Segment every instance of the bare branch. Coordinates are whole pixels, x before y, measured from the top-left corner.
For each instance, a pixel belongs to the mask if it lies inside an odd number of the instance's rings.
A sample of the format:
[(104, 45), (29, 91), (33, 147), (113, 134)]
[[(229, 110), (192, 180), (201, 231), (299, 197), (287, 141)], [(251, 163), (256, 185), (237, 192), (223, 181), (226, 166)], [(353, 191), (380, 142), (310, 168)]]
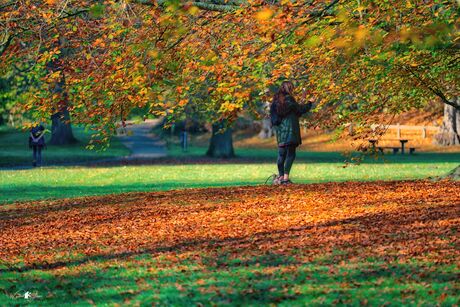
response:
[(0, 6), (0, 10), (2, 10), (10, 6), (17, 4), (18, 1), (16, 0), (17, 1), (12, 1), (8, 3), (6, 3)]
[(460, 104), (457, 103), (448, 99), (441, 90), (432, 86), (425, 80), (420, 77), (412, 68), (408, 66), (404, 66), (403, 68), (407, 71), (413, 76), (426, 88), (441, 99), (444, 103), (451, 106), (460, 111)]
[(15, 35), (9, 35), (5, 42), (0, 45), (0, 56), (4, 56), (3, 55), (13, 40), (14, 36)]
[[(231, 11), (239, 8), (246, 2), (239, 0), (231, 0), (227, 2), (220, 0), (210, 0), (212, 1), (201, 0), (203, 1), (189, 2), (184, 1), (184, 4), (190, 4), (195, 6), (203, 10), (216, 11)], [(153, 6), (161, 6), (165, 4), (166, 0), (134, 0), (131, 2), (139, 4)]]

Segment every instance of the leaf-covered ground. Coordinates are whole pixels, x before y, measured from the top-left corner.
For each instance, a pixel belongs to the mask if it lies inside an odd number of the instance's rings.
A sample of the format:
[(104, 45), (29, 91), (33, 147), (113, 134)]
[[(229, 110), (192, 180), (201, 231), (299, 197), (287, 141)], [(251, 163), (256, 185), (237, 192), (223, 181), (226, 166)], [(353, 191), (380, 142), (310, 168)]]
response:
[[(460, 183), (448, 181), (434, 183), (425, 181), (400, 182), (334, 183), (274, 187), (268, 186), (201, 189), (148, 193), (138, 193), (3, 205), (0, 209), (0, 301), (9, 304), (27, 303), (48, 304), (156, 303), (161, 305), (220, 304), (263, 304), (274, 303), (287, 305), (318, 304), (415, 304), (458, 304), (460, 297), (460, 235)], [(22, 297), (27, 290), (33, 296), (27, 301)]]

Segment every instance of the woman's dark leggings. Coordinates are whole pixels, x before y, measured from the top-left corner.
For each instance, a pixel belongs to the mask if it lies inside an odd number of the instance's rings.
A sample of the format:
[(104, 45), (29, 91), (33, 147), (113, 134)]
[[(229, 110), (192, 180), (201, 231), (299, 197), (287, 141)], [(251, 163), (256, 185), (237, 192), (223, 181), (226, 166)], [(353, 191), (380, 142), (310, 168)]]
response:
[(285, 147), (279, 147), (279, 151), (277, 163), (278, 168), (279, 172), (279, 176), (284, 176), (285, 174), (289, 174), (294, 161), (296, 157), (296, 146), (287, 146)]
[(40, 146), (33, 145), (33, 163), (35, 167), (36, 165), (41, 166), (42, 162), (42, 154), (41, 156), (42, 147)]

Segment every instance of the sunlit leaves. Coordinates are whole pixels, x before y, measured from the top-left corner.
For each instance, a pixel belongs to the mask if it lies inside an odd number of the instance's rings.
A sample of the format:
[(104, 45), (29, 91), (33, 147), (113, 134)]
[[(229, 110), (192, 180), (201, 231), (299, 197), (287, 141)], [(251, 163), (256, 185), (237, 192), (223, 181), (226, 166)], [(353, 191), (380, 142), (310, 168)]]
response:
[[(224, 12), (204, 11), (189, 3), (170, 1), (161, 6), (130, 2), (107, 1), (102, 4), (74, 1), (66, 2), (66, 11), (75, 15), (67, 18), (61, 6), (65, 2), (57, 1), (51, 5), (37, 1), (27, 2), (5, 13), (6, 18), (17, 18), (21, 14), (26, 17), (21, 27), (30, 27), (30, 31), (24, 32), (16, 24), (10, 23), (8, 31), (17, 31), (21, 38), (9, 50), (8, 56), (0, 65), (3, 70), (10, 69), (12, 63), (21, 61), (41, 64), (40, 80), (46, 85), (57, 79), (54, 73), (46, 72), (47, 62), (56, 61), (65, 76), (67, 89), (71, 95), (70, 106), (75, 121), (95, 126), (106, 134), (113, 133), (114, 123), (135, 107), (147, 106), (152, 114), (166, 115), (173, 121), (194, 110), (202, 119), (210, 122), (224, 118), (234, 120), (245, 108), (256, 114), (258, 104), (271, 99), (270, 89), (282, 79), (293, 79), (300, 87), (307, 87), (319, 100), (315, 112), (322, 117), (317, 122), (326, 125), (337, 125), (384, 110), (396, 110), (416, 105), (433, 98), (426, 86), (441, 88), (449, 95), (457, 95), (459, 86), (450, 84), (457, 81), (458, 67), (455, 63), (458, 40), (458, 8), (455, 4), (424, 2), (416, 5), (411, 1), (310, 1), (305, 6), (289, 1), (269, 5), (261, 1), (254, 0), (239, 9)], [(39, 86), (40, 90), (28, 104), (28, 109), (36, 103), (42, 112), (51, 112), (56, 104), (48, 102), (47, 86)], [(423, 76), (420, 82), (413, 73)]]
[(273, 15), (273, 11), (269, 8), (263, 8), (263, 9), (257, 12), (255, 16), (257, 20), (262, 21), (264, 21), (270, 19)]

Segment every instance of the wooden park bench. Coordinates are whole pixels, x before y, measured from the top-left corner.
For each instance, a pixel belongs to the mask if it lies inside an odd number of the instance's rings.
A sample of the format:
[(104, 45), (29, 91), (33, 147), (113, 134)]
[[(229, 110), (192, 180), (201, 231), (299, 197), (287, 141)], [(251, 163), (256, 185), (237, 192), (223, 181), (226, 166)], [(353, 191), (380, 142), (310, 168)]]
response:
[[(378, 140), (372, 139), (371, 139), (367, 141), (372, 144), (372, 148), (377, 149), (382, 153), (385, 151), (383, 150), (389, 149), (393, 151), (393, 154), (395, 154), (399, 152), (399, 150), (401, 150), (401, 154), (404, 154), (405, 152), (406, 146), (405, 148), (406, 142), (407, 144), (409, 140), (405, 139), (398, 139), (397, 142), (398, 140), (401, 144), (401, 146), (376, 146), (376, 144)], [(413, 154), (415, 152), (416, 148), (414, 147), (409, 147), (409, 154)]]
[(382, 153), (383, 153), (385, 149), (389, 149), (393, 150), (393, 154), (399, 153), (398, 152), (400, 149), (400, 147), (383, 146), (377, 146), (376, 148)]

